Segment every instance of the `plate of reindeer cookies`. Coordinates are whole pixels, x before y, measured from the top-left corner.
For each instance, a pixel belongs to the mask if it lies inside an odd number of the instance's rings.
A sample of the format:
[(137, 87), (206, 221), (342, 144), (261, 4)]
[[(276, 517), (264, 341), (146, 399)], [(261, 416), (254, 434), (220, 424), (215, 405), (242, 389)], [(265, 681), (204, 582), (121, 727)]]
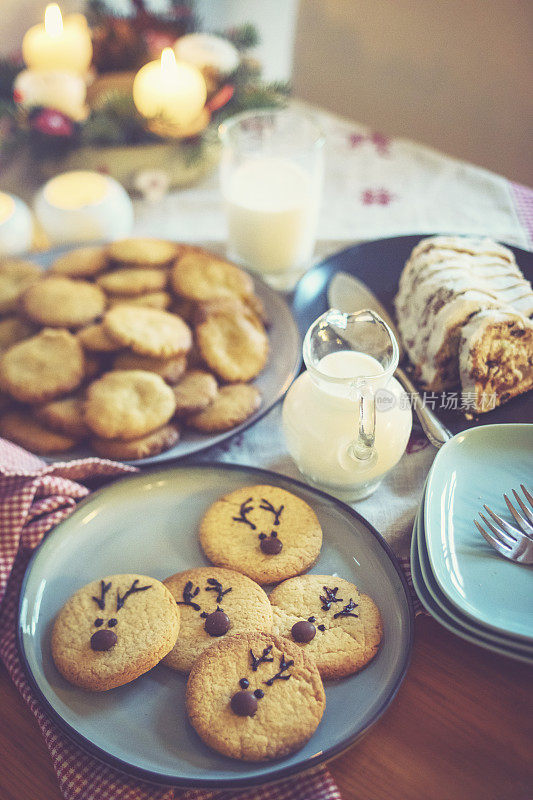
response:
[(152, 782), (177, 786), (229, 789), (275, 781), (329, 759), (356, 741), (383, 714), (398, 690), (409, 664), (413, 633), (413, 613), (408, 588), (398, 563), (380, 534), (353, 509), (319, 490), (267, 470), (228, 464), (189, 464), (153, 468), (120, 480), (93, 493), (43, 541), (30, 562), (22, 588), (19, 611), (19, 646), (28, 677), (47, 711), (65, 733), (93, 755), (124, 772)]
[(218, 443), (261, 418), (283, 395), (300, 368), (302, 343), (286, 300), (260, 280), (208, 250), (199, 247), (155, 239), (136, 238), (34, 255), (34, 260), (0, 259), (0, 435), (51, 461), (92, 455), (145, 465), (180, 458)]

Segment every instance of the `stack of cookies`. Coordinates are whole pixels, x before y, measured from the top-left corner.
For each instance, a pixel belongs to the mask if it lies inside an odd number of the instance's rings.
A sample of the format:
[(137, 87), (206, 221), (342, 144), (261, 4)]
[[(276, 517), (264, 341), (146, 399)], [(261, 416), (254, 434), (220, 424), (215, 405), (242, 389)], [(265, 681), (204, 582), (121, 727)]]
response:
[(261, 404), (260, 391), (250, 382), (264, 369), (269, 353), (265, 314), (249, 275), (234, 265), (202, 249), (183, 244), (153, 239), (126, 239), (109, 245), (79, 248), (59, 257), (46, 273), (33, 263), (11, 259), (0, 263), (0, 434), (38, 454), (64, 453), (88, 439), (93, 452), (104, 457), (132, 460), (156, 454), (175, 445), (183, 428), (207, 434), (229, 430), (245, 421)]
[[(199, 530), (201, 548), (213, 566), (193, 568), (174, 574), (162, 582), (141, 575), (112, 575), (81, 588), (59, 612), (52, 634), (52, 653), (58, 669), (71, 682), (86, 689), (106, 690), (134, 680), (161, 660), (172, 669), (189, 674), (185, 706), (192, 725), (206, 744), (227, 756), (256, 762), (285, 756), (302, 746), (316, 730), (326, 706), (322, 679), (343, 678), (360, 670), (376, 656), (382, 636), (381, 616), (375, 603), (348, 580), (330, 575), (302, 574), (318, 559), (322, 542), (322, 529), (314, 510), (298, 496), (273, 485), (257, 485), (240, 488), (220, 498), (204, 513)], [(261, 586), (276, 584), (269, 597)]]

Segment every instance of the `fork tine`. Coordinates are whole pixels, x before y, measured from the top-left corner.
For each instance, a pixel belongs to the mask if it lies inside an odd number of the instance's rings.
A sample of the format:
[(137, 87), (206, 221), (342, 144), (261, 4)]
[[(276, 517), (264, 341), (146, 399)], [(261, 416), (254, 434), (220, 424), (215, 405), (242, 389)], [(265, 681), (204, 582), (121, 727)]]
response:
[(515, 529), (512, 528), (505, 520), (501, 518), (497, 515), (484, 503), (484, 507), (491, 516), (496, 523), (502, 528), (504, 533), (508, 535), (512, 540), (515, 544), (518, 540)]
[(527, 519), (532, 526), (533, 524), (533, 513), (529, 510), (520, 497), (517, 492), (513, 488), (513, 493), (522, 511)]
[(520, 487), (522, 490), (526, 498), (530, 504), (533, 509), (533, 497), (523, 484), (521, 484)]
[(478, 529), (481, 534), (489, 545), (494, 548), (497, 552), (506, 557), (510, 558), (511, 549), (507, 545), (503, 545), (500, 541), (484, 530), (484, 528), (480, 525), (476, 519), (473, 519), (474, 523)]
[(527, 535), (531, 535), (533, 532), (533, 528), (520, 514), (515, 508), (510, 501), (506, 494), (504, 494), (504, 498), (506, 502), (508, 508), (511, 513), (522, 531)]
[(499, 542), (504, 545), (510, 549), (512, 545), (515, 545), (517, 540), (514, 540), (501, 530), (496, 528), (480, 511), (479, 515), (492, 532)]

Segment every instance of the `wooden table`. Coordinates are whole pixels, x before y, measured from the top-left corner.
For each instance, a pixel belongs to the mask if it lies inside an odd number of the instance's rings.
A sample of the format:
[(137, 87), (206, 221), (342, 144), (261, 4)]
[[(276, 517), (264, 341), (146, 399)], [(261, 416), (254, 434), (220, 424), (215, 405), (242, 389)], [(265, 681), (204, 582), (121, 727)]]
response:
[[(418, 617), (412, 663), (399, 693), (386, 713), (365, 738), (331, 763), (330, 767), (345, 800), (530, 800), (533, 796), (533, 730), (531, 708), (533, 670), (527, 666), (471, 645), (449, 633), (431, 618)], [(10, 681), (5, 669), (0, 667), (0, 800), (62, 800), (52, 765), (36, 723)]]

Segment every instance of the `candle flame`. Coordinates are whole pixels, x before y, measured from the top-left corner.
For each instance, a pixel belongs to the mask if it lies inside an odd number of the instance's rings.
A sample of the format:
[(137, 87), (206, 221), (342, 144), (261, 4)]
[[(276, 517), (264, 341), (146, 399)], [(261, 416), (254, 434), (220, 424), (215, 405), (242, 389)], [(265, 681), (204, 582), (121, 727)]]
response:
[(173, 49), (169, 47), (165, 47), (161, 54), (161, 73), (164, 75), (170, 75), (171, 71), (175, 71), (176, 66), (176, 62), (175, 55)]
[(44, 24), (46, 33), (53, 38), (59, 37), (63, 31), (63, 21), (60, 9), (57, 3), (52, 3), (47, 6), (45, 12), (45, 19)]

